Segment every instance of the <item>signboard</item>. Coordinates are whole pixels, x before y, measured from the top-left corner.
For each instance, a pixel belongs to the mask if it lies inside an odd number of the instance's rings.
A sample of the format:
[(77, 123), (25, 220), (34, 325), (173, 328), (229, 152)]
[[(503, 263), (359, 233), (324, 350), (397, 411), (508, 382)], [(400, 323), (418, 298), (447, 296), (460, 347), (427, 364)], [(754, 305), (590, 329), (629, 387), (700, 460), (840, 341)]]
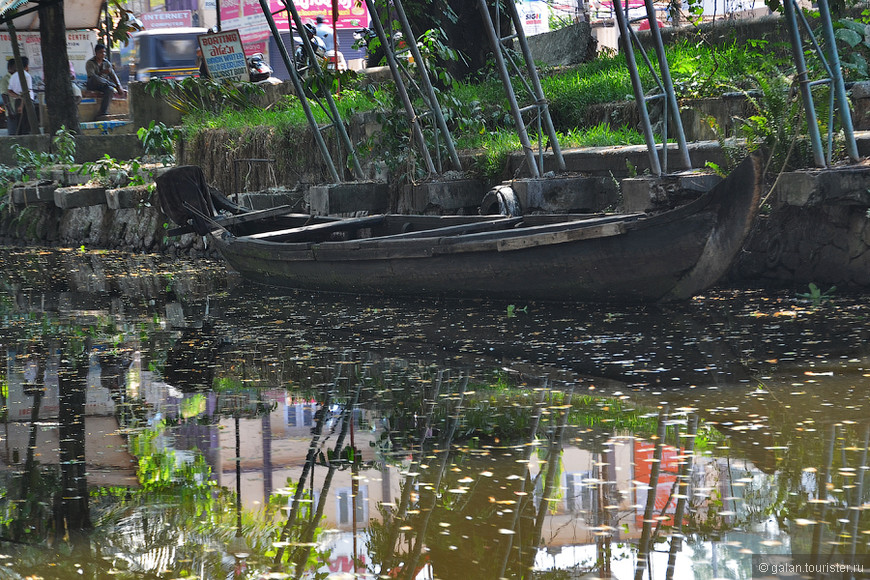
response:
[[(93, 48), (97, 41), (97, 32), (92, 30), (81, 30), (77, 31), (67, 31), (66, 36), (69, 61), (73, 66), (78, 80), (83, 82), (86, 78), (86, 61), (93, 56)], [(40, 36), (38, 32), (18, 32), (17, 36), (22, 56), (27, 56), (29, 60), (29, 70), (34, 82), (34, 87), (41, 87), (44, 83), (43, 60), (40, 42)], [(0, 58), (4, 64), (13, 54), (10, 36), (7, 31), (0, 31)], [(5, 63), (2, 68), (5, 72)]]
[(248, 69), (245, 54), (242, 47), (241, 38), (238, 30), (230, 30), (217, 33), (198, 36), (199, 44), (209, 74), (212, 80), (218, 81), (231, 80), (243, 81), (248, 79)]
[(192, 11), (188, 10), (179, 10), (177, 11), (170, 11), (150, 12), (142, 14), (140, 18), (146, 30), (150, 30), (162, 28), (192, 27)]
[(525, 35), (530, 36), (550, 31), (549, 23), (550, 9), (547, 2), (539, 0), (525, 0), (516, 4)]

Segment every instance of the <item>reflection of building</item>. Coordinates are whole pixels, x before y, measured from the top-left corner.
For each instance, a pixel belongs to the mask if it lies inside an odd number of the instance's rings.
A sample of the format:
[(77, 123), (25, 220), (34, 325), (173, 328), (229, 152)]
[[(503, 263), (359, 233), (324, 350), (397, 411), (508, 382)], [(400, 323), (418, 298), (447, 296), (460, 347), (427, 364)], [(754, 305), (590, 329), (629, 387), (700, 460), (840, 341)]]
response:
[[(24, 462), (32, 432), (36, 438), (35, 456), (40, 465), (59, 465), (60, 458), (59, 425), (60, 397), (58, 375), (60, 351), (43, 356), (45, 360), (37, 360), (35, 355), (19, 355), (14, 351), (7, 351), (7, 366), (8, 394), (6, 402), (9, 420), (2, 425), (2, 444), (0, 448), (0, 468), (19, 470)], [(92, 355), (88, 369), (85, 408), (85, 437), (84, 446), (89, 486), (136, 486), (137, 482), (133, 457), (127, 452), (126, 439), (120, 432), (111, 391), (102, 385), (102, 372), (98, 355)], [(34, 386), (40, 389), (37, 422), (31, 422), (35, 398)]]
[[(295, 485), (303, 470), (311, 441), (317, 407), (314, 402), (294, 400), (283, 391), (264, 392), (264, 398), (275, 406), (269, 414), (261, 417), (240, 420), (242, 483), (242, 497), (247, 509), (258, 512), (272, 496), (280, 493), (284, 498), (289, 484)], [(388, 467), (384, 470), (368, 469), (361, 470), (355, 481), (350, 469), (337, 470), (334, 475), (324, 511), (324, 528), (339, 530), (352, 530), (354, 509), (359, 530), (367, 525), (369, 518), (378, 516), (374, 507), (383, 502), (392, 502), (399, 493), (399, 478), (395, 467)], [(219, 451), (214, 468), (216, 482), (230, 489), (235, 489), (235, 444), (234, 419), (224, 417), (217, 426)], [(365, 415), (358, 411), (354, 416), (354, 445), (361, 454), (363, 463), (375, 460), (374, 446), (376, 433), (364, 427)], [(313, 477), (316, 503), (319, 499), (327, 467), (315, 466)], [(322, 448), (324, 453), (335, 445), (336, 433), (326, 438)], [(330, 433), (338, 420), (334, 416), (325, 424), (324, 433)], [(344, 445), (351, 445), (349, 434)], [(356, 485), (356, 494), (351, 493)]]

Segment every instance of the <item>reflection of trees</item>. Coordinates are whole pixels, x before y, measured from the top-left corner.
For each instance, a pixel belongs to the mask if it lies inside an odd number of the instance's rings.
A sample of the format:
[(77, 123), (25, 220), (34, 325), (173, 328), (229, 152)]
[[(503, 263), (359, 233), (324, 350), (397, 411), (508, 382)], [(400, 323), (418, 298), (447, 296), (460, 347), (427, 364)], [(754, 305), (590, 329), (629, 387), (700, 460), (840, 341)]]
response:
[[(378, 573), (404, 578), (414, 578), (426, 562), (436, 577), (460, 577), (473, 571), (478, 577), (524, 577), (529, 574), (540, 543), (544, 519), (555, 504), (560, 477), (562, 452), (572, 394), (540, 389), (529, 408), (531, 413), (509, 440), (488, 439), (491, 444), (480, 446), (477, 434), (464, 423), (467, 410), (481, 394), (465, 395), (467, 380), (459, 381), (456, 392), (434, 390), (433, 397), (420, 406), (429, 411), (419, 422), (439, 434), (429, 446), (424, 436), (403, 469), (406, 473), (397, 506), (381, 506), (382, 522), (371, 521), (369, 528), (370, 550)], [(539, 448), (538, 437), (544, 437), (543, 463), (536, 476), (528, 469), (529, 461)], [(432, 418), (437, 399), (449, 400), (453, 410), (441, 421)], [(488, 469), (479, 472), (481, 461), (485, 461)], [(510, 407), (499, 407), (492, 410), (500, 412)]]

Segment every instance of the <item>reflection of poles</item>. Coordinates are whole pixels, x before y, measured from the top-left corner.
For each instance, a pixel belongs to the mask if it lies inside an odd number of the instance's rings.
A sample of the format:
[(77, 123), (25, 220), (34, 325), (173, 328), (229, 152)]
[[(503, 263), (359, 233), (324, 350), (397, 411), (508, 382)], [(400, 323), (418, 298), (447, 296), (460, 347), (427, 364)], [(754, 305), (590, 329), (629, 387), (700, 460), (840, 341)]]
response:
[(865, 425), (862, 453), (857, 472), (857, 480), (855, 486), (855, 494), (852, 509), (850, 515), (851, 522), (850, 554), (852, 558), (852, 564), (854, 565), (855, 561), (858, 531), (859, 516), (862, 510), (860, 508), (863, 501), (863, 496), (864, 478), (865, 470), (863, 466), (867, 465), (868, 446), (870, 446), (870, 424)]
[(821, 551), (823, 529), (824, 525), (827, 508), (827, 485), (830, 475), (833, 460), (834, 448), (838, 429), (836, 424), (831, 424), (828, 429), (826, 434), (827, 438), (824, 459), (824, 468), (817, 482), (818, 502), (818, 510), (812, 540), (812, 549), (811, 553), (815, 555), (814, 559), (816, 564), (820, 564), (822, 556)]
[(443, 453), (437, 476), (432, 485), (433, 489), (430, 495), (430, 501), (420, 524), (415, 542), (406, 564), (405, 577), (410, 580), (416, 577), (416, 569), (421, 555), (426, 533), (431, 516), (434, 511), (439, 494), (439, 487), (449, 459), (451, 446), (459, 420), (459, 415), (464, 399), (465, 392), (468, 382), (468, 377), (466, 376), (461, 379), (458, 396), (458, 401), (454, 410), (455, 414), (452, 421), (445, 441)]
[[(322, 409), (325, 411), (320, 413), (314, 426), (312, 440), (309, 447), (302, 473), (300, 476), (289, 513), (278, 539), (282, 542), (286, 541), (295, 522), (304, 491), (305, 487), (305, 481), (309, 473), (312, 469), (316, 456), (317, 449), (327, 417), (326, 409), (328, 409), (331, 403), (331, 397), (328, 393), (323, 403)], [(274, 562), (276, 565), (280, 563), (284, 553), (284, 546), (280, 546), (277, 550)]]
[(241, 475), (241, 451), (240, 428), (240, 402), (234, 413), (235, 441), (235, 464), (236, 498), (235, 506), (236, 514), (236, 522), (235, 537), (230, 541), (229, 549), (235, 560), (234, 578), (241, 578), (246, 570), (246, 559), (249, 555), (249, 548), (242, 532), (242, 508)]
[(683, 454), (684, 458), (680, 468), (678, 488), (679, 495), (674, 514), (674, 530), (671, 540), (666, 576), (666, 580), (670, 580), (675, 572), (677, 554), (680, 550), (682, 533), (683, 517), (688, 500), (690, 480), (694, 461), (694, 447), (698, 424), (698, 416), (693, 414), (689, 418), (687, 429), (687, 437), (686, 446)]
[[(36, 470), (35, 453), (38, 431), (37, 426), (41, 404), (41, 400), (45, 389), (43, 383), (32, 383), (24, 386), (24, 394), (34, 397), (31, 409), (30, 429), (24, 473), (21, 484), (21, 497), (23, 502), (30, 494), (30, 490), (35, 486), (38, 475)], [(23, 537), (24, 531), (24, 518), (13, 518), (13, 538), (17, 540)], [(37, 372), (37, 377), (44, 377), (44, 372)]]
[(358, 498), (359, 488), (359, 471), (360, 459), (356, 453), (354, 423), (354, 408), (351, 408), (349, 429), (350, 431), (350, 446), (354, 451), (353, 460), (351, 464), (351, 498), (352, 520), (352, 552), (353, 572), (356, 573), (357, 567), (357, 528), (358, 524), (357, 517)]
[[(262, 437), (263, 459), (263, 466), (262, 473), (264, 485), (264, 505), (269, 507), (273, 488), (272, 442), (271, 412), (267, 410), (262, 416)], [(262, 404), (262, 392), (260, 395), (260, 401)]]
[(22, 480), (22, 490), (21, 497), (25, 498), (29, 495), (29, 491), (36, 475), (35, 471), (35, 452), (37, 444), (37, 426), (41, 404), (41, 400), (45, 390), (44, 385), (39, 383), (24, 386), (24, 393), (33, 397), (33, 401), (31, 409), (30, 429), (25, 466), (25, 475)]
[(312, 540), (322, 517), (333, 478), (341, 458), (345, 438), (348, 432), (353, 410), (358, 402), (362, 381), (359, 381), (353, 399), (344, 411), (344, 416), (340, 433), (336, 441), (334, 459), (328, 459), (328, 470), (321, 490), (316, 512), (299, 539), (305, 545), (297, 552), (296, 563), (296, 579), (301, 578), (304, 571), (304, 565), (310, 554)]
[(541, 541), (543, 526), (553, 489), (557, 483), (556, 478), (559, 472), (558, 467), (561, 460), (562, 442), (571, 409), (574, 387), (573, 383), (565, 395), (565, 408), (558, 426), (548, 446), (546, 467), (547, 473), (538, 510), (535, 521), (534, 529), (531, 536), (532, 544), (524, 563), (524, 570), (532, 570), (538, 547)]
[(543, 411), (543, 405), (546, 394), (546, 381), (544, 387), (540, 389), (539, 397), (536, 407), (536, 412), (529, 430), (529, 444), (522, 465), (525, 466), (525, 476), (521, 485), (520, 492), (520, 500), (517, 504), (517, 509), (514, 511), (511, 529), (514, 533), (506, 536), (504, 540), (504, 545), (503, 554), (499, 571), (497, 578), (505, 577), (505, 573), (513, 546), (513, 539), (518, 530), (520, 519), (525, 503), (524, 499), (528, 497), (525, 493), (526, 485), (529, 480), (528, 466), (532, 455), (535, 451), (535, 439)]
[(663, 452), (664, 439), (666, 431), (667, 406), (663, 406), (659, 411), (657, 432), (652, 463), (650, 470), (650, 477), (645, 508), (641, 538), (638, 547), (637, 566), (635, 572), (635, 580), (642, 580), (648, 565), (648, 559), (651, 541), (651, 533), (656, 496)]
[[(394, 561), (400, 556), (394, 548), (398, 540), (399, 530), (404, 519), (411, 499), (412, 492), (415, 486), (416, 477), (407, 476), (402, 487), (402, 494), (391, 521), (387, 541), (385, 545), (391, 547), (387, 557), (381, 564), (381, 570), (392, 570), (395, 565)], [(420, 443), (419, 456), (423, 456), (425, 442), (431, 429), (435, 409), (443, 382), (443, 369), (438, 371), (432, 397), (428, 408)], [(412, 458), (412, 465), (417, 461)]]
[[(601, 455), (601, 483), (599, 489), (599, 504), (597, 508), (597, 516), (595, 524), (599, 526), (605, 525), (613, 531), (608, 534), (599, 535), (596, 540), (596, 545), (598, 572), (599, 578), (612, 578), (612, 559), (613, 555), (612, 546), (614, 539), (619, 540), (618, 523), (619, 516), (618, 507), (620, 500), (616, 482), (616, 456), (612, 439), (605, 447)], [(614, 431), (614, 436), (618, 435)]]

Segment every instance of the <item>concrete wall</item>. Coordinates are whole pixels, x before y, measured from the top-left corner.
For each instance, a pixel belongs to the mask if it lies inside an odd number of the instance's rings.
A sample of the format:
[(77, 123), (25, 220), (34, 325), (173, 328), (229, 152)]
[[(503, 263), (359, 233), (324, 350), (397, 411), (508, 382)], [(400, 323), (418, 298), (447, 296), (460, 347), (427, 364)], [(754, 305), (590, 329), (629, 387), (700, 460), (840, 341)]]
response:
[[(106, 153), (116, 159), (126, 160), (141, 157), (145, 152), (136, 134), (120, 134), (118, 135), (79, 135), (75, 137), (76, 147), (75, 159), (77, 163), (92, 162), (103, 158)], [(21, 136), (0, 138), (0, 164), (11, 166), (18, 165), (11, 145), (17, 144), (28, 149), (39, 152), (51, 152), (53, 147), (52, 142), (52, 136), (46, 135)]]
[(528, 37), (528, 44), (535, 62), (539, 62), (552, 66), (567, 66), (579, 64), (593, 60), (596, 55), (596, 44), (589, 22), (582, 22), (546, 33)]

